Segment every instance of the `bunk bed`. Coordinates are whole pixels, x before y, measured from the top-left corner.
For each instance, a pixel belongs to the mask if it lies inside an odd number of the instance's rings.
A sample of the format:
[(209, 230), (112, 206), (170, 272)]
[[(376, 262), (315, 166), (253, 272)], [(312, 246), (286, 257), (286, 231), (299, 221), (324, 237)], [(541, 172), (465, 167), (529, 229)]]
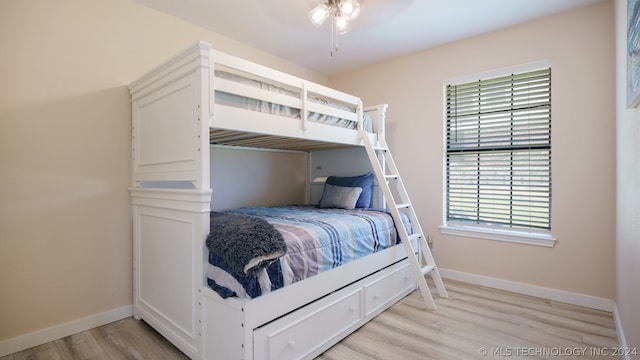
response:
[(129, 189), (132, 198), (134, 238), (134, 317), (144, 320), (192, 359), (294, 359), (315, 357), (415, 289), (416, 285), (404, 248), (394, 243), (374, 253), (259, 296), (222, 296), (211, 288), (209, 276), (210, 254), (206, 244), (212, 218), (209, 151), (210, 144), (309, 151), (360, 146), (364, 136), (373, 144), (383, 144), (386, 105), (364, 108), (359, 98), (217, 51), (205, 42), (198, 42), (140, 78), (130, 85), (132, 104), (132, 185)]

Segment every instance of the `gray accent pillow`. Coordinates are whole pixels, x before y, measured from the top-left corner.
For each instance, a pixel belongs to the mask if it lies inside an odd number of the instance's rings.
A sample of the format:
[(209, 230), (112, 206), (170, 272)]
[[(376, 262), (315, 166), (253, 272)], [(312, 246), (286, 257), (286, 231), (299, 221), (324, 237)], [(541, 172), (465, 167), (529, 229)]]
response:
[(355, 209), (356, 204), (363, 189), (360, 187), (349, 187), (337, 186), (329, 184), (325, 184), (322, 197), (320, 203), (320, 208), (339, 208), (352, 210)]

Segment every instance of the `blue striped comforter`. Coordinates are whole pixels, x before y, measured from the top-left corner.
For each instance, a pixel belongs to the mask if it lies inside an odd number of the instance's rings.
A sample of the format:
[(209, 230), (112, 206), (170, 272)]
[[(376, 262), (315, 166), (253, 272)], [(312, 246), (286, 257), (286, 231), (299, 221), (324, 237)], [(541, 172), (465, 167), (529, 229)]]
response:
[[(256, 297), (379, 251), (397, 244), (399, 240), (392, 218), (386, 210), (362, 209), (350, 210), (295, 206), (288, 207), (249, 207), (230, 211), (251, 216), (258, 216), (265, 219), (281, 232), (287, 245), (287, 253), (254, 276), (240, 276), (228, 271), (226, 264), (211, 252), (209, 256), (208, 273), (208, 285), (223, 297)], [(410, 223), (406, 219), (405, 228), (411, 233)]]

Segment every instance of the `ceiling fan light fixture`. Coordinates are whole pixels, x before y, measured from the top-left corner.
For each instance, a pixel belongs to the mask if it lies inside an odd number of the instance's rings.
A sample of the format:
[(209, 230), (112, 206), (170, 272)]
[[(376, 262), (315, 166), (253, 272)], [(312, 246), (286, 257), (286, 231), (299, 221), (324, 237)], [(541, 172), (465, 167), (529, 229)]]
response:
[(309, 12), (309, 18), (312, 24), (316, 26), (316, 27), (320, 27), (329, 16), (331, 12), (331, 7), (326, 4), (319, 4)]
[(335, 28), (338, 34), (342, 35), (348, 33), (351, 29), (351, 25), (347, 17), (345, 16), (339, 16), (335, 18)]
[(317, 27), (321, 27), (324, 22), (331, 16), (331, 26), (332, 42), (331, 55), (338, 51), (338, 44), (337, 35), (341, 35), (345, 34), (351, 30), (351, 21), (355, 20), (359, 15), (360, 11), (360, 4), (358, 0), (324, 0), (325, 2), (319, 4), (309, 11), (309, 18), (312, 24)]
[(349, 20), (355, 20), (358, 16), (360, 12), (360, 5), (357, 0), (343, 0), (340, 4), (339, 6), (341, 15), (345, 17)]

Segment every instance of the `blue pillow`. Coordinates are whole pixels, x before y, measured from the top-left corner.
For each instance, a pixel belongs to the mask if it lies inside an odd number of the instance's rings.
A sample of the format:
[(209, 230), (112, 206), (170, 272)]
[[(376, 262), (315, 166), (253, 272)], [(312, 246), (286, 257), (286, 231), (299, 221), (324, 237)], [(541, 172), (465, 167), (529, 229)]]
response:
[(363, 175), (350, 177), (345, 177), (329, 176), (326, 181), (326, 184), (337, 186), (348, 187), (359, 187), (363, 189), (358, 199), (355, 208), (369, 208), (371, 205), (373, 181), (373, 175), (370, 171)]

